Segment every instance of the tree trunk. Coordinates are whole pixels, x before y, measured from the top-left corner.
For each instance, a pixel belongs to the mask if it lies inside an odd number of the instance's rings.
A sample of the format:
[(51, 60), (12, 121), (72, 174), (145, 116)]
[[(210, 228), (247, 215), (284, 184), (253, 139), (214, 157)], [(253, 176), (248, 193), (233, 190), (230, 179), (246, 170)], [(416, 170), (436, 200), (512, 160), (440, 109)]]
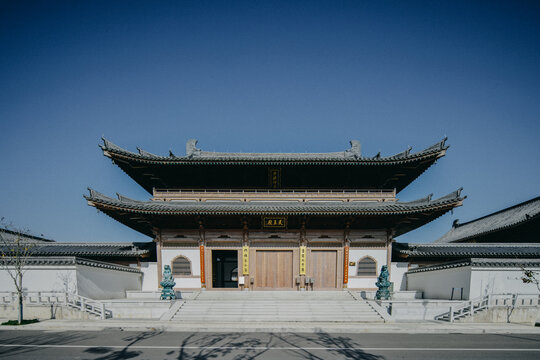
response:
[(22, 273), (20, 273), (18, 274), (19, 282), (18, 301), (19, 308), (18, 315), (18, 321), (19, 325), (21, 325), (23, 320), (23, 296), (22, 277)]

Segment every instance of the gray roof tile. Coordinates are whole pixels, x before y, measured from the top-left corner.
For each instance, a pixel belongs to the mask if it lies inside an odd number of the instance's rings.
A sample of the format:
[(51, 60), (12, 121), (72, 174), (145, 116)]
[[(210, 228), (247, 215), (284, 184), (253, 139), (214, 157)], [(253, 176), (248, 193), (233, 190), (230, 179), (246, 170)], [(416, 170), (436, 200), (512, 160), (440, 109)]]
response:
[(428, 266), (424, 266), (414, 269), (408, 271), (407, 274), (411, 274), (421, 272), (426, 272), (460, 267), (469, 266), (474, 268), (495, 267), (532, 268), (540, 268), (540, 259), (517, 259), (507, 258), (503, 259), (481, 258), (471, 258), (467, 259), (454, 261)]
[[(150, 253), (150, 250), (141, 248), (133, 243), (63, 243), (55, 242), (53, 243), (38, 243), (32, 248), (31, 252), (32, 256), (89, 256), (112, 257), (134, 257)], [(0, 243), (0, 252), (3, 247)]]
[(137, 201), (120, 196), (116, 199), (104, 195), (90, 188), (90, 196), (83, 196), (90, 202), (149, 213), (174, 214), (259, 214), (300, 214), (329, 215), (336, 214), (365, 215), (387, 215), (420, 212), (432, 209), (459, 206), (465, 197), (461, 197), (461, 189), (435, 200), (430, 197), (410, 202), (306, 202), (290, 201), (254, 202), (214, 202), (210, 201), (200, 202), (174, 201)]
[(448, 258), (489, 257), (540, 257), (540, 244), (503, 244), (499, 243), (495, 244), (463, 244), (459, 243), (455, 244), (426, 244), (396, 243), (393, 248), (398, 252), (411, 258), (435, 258), (439, 257)]
[(456, 222), (453, 226), (451, 230), (434, 242), (438, 243), (446, 243), (463, 241), (468, 239), (509, 228), (518, 224), (534, 220), (540, 215), (540, 197), (535, 198), (527, 201), (472, 221), (466, 223), (460, 224)]
[(181, 163), (238, 162), (244, 162), (247, 164), (256, 164), (259, 162), (267, 162), (271, 163), (280, 162), (293, 163), (297, 162), (320, 163), (349, 163), (383, 165), (409, 162), (426, 157), (434, 156), (438, 157), (443, 155), (445, 150), (449, 147), (446, 143), (446, 138), (435, 144), (421, 151), (411, 154), (411, 148), (393, 156), (381, 157), (379, 153), (373, 157), (365, 157), (361, 155), (360, 148), (360, 143), (356, 140), (351, 140), (351, 148), (340, 152), (320, 153), (236, 153), (214, 152), (204, 151), (200, 149), (196, 148), (197, 140), (193, 139), (189, 140), (186, 146), (186, 156), (175, 156), (171, 151), (168, 156), (161, 156), (153, 154), (138, 148), (138, 153), (136, 153), (126, 150), (103, 138), (104, 144), (100, 146), (104, 152), (109, 152), (144, 161), (176, 164)]

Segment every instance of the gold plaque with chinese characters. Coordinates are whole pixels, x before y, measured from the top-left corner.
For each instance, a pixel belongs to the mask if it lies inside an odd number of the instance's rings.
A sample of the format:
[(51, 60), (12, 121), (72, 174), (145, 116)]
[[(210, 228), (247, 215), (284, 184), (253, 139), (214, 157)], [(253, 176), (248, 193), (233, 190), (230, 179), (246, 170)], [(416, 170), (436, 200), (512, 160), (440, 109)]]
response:
[(287, 227), (287, 217), (285, 216), (265, 216), (263, 217), (262, 218), (262, 227), (265, 228), (282, 229), (286, 229)]

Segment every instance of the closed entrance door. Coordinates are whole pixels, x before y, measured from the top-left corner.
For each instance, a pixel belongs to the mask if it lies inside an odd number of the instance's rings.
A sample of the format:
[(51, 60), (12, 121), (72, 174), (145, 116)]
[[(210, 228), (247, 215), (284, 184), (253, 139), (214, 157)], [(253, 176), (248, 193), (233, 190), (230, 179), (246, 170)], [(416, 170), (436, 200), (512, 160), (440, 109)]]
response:
[(262, 289), (288, 289), (293, 288), (293, 251), (291, 250), (284, 251), (280, 250), (256, 250), (256, 262), (255, 287)]
[(337, 251), (333, 250), (311, 250), (310, 274), (314, 281), (313, 288), (316, 289), (333, 289), (337, 288)]

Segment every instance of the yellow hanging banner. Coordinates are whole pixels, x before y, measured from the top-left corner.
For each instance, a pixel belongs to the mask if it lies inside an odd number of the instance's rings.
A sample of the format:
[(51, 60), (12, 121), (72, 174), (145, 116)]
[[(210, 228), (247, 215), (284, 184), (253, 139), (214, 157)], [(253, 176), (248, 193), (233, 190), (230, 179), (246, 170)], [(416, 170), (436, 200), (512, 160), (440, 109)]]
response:
[(300, 275), (306, 275), (306, 259), (307, 247), (305, 246), (300, 246), (300, 263), (299, 261), (300, 267)]
[(242, 269), (243, 275), (249, 275), (249, 246), (243, 246), (242, 249)]

